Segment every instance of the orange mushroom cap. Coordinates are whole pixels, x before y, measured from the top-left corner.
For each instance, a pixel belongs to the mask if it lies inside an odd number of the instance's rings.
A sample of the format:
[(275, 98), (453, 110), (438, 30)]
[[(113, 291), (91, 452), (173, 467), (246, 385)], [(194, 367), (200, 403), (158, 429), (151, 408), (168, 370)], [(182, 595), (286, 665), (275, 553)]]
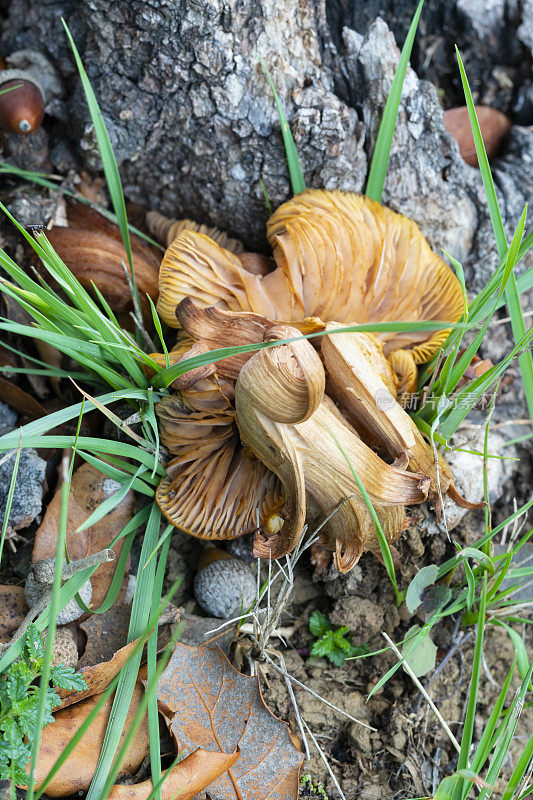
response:
[[(335, 551), (338, 568), (350, 569), (365, 549), (377, 549), (374, 521), (346, 463), (346, 452), (371, 499), (389, 542), (405, 527), (405, 504), (421, 502), (429, 494), (455, 492), (447, 464), (439, 460), (395, 399), (398, 391), (415, 391), (418, 364), (429, 360), (444, 342), (449, 331), (390, 332), (378, 334), (336, 334), (336, 328), (356, 323), (435, 320), (454, 323), (464, 311), (461, 285), (449, 267), (433, 252), (415, 223), (363, 196), (335, 191), (306, 190), (278, 208), (267, 224), (267, 237), (273, 249), (273, 264), (263, 256), (231, 252), (200, 232), (182, 230), (166, 250), (160, 269), (159, 314), (170, 327), (181, 327), (187, 336), (172, 360), (218, 348), (325, 330), (329, 335), (322, 340), (245, 353), (185, 374), (172, 388), (180, 391), (157, 404), (162, 443), (174, 454), (156, 497), (168, 520), (195, 536), (212, 539), (235, 538), (255, 528), (257, 516), (263, 528), (256, 541), (256, 554), (278, 557), (292, 548), (310, 509), (326, 514), (353, 494), (324, 530), (322, 539)], [(288, 413), (292, 402), (305, 400), (306, 359), (318, 375), (309, 416)], [(344, 439), (345, 455), (333, 446), (323, 428)], [(393, 404), (381, 408), (375, 397), (383, 391)], [(323, 473), (329, 464), (332, 476)]]

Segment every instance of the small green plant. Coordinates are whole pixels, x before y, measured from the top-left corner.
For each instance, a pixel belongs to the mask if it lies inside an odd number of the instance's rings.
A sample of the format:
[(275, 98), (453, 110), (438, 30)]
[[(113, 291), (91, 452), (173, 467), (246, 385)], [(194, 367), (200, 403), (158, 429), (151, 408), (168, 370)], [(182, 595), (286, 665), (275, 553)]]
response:
[(327, 657), (330, 662), (337, 666), (342, 666), (348, 657), (367, 654), (369, 650), (366, 645), (356, 646), (352, 644), (348, 635), (349, 626), (344, 626), (334, 629), (326, 615), (316, 609), (311, 616), (309, 622), (309, 631), (318, 639), (312, 645), (310, 653), (313, 656)]
[(313, 796), (317, 796), (323, 800), (328, 800), (328, 795), (327, 795), (322, 782), (315, 782), (312, 778), (309, 773), (303, 773), (300, 779), (300, 785), (302, 790), (307, 789), (308, 793)]
[[(9, 665), (7, 669), (0, 674), (0, 780), (10, 780), (14, 783), (26, 783), (27, 779), (26, 767), (31, 757), (32, 745), (35, 737), (39, 694), (39, 685), (34, 683), (41, 674), (45, 652), (45, 646), (43, 636), (34, 625), (30, 625), (24, 637), (21, 657)], [(72, 668), (60, 664), (51, 667), (48, 686), (46, 690), (45, 709), (42, 721), (42, 728), (54, 721), (52, 710), (62, 702), (54, 688), (82, 691), (87, 688), (84, 678)]]

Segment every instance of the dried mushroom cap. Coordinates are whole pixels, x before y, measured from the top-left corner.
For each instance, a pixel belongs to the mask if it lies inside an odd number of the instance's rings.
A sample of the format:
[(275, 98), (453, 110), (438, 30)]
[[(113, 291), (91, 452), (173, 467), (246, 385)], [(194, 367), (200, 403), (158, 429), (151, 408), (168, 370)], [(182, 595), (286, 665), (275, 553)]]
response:
[[(374, 507), (388, 541), (393, 541), (405, 527), (405, 505), (422, 502), (426, 498), (430, 481), (425, 475), (406, 471), (385, 462), (363, 442), (324, 392), (325, 378), (324, 369), (317, 353), (308, 341), (302, 340), (256, 352), (241, 369), (235, 388), (236, 417), (242, 441), (281, 479), (287, 499), (284, 510), (285, 524), (275, 534), (258, 534), (255, 544), (254, 555), (278, 558), (292, 550), (301, 534), (308, 510), (307, 505), (310, 500), (324, 517), (337, 509), (323, 530), (322, 538), (334, 550), (337, 567), (343, 572), (351, 569), (364, 550), (379, 550), (374, 520), (354, 480), (352, 468), (359, 477)], [(287, 339), (298, 335), (298, 331), (288, 326), (274, 326), (266, 332), (267, 339)]]
[(284, 499), (278, 479), (261, 461), (246, 452), (240, 441), (235, 424), (235, 411), (233, 405), (233, 383), (212, 376), (198, 381), (192, 390), (163, 398), (156, 406), (162, 443), (175, 456), (167, 466), (167, 475), (157, 488), (156, 499), (165, 516), (178, 528), (199, 538), (220, 540), (235, 538), (255, 529), (257, 512), (261, 524), (283, 504)]
[[(456, 322), (463, 312), (463, 296), (459, 281), (451, 270), (437, 254), (433, 252), (415, 222), (364, 196), (340, 191), (306, 190), (278, 208), (267, 223), (267, 236), (274, 249), (274, 258), (301, 283), (302, 291), (307, 291), (310, 246), (316, 256), (315, 279), (324, 293), (332, 283), (336, 288), (324, 319), (340, 322), (353, 322), (409, 320), (438, 320)], [(448, 331), (428, 332), (407, 333), (393, 332), (381, 334), (386, 355), (401, 348), (412, 351), (415, 363), (423, 363), (431, 358), (446, 338)], [(328, 246), (333, 239), (335, 254), (333, 260), (323, 255), (322, 244)], [(300, 278), (298, 273), (305, 264), (306, 277)], [(322, 316), (318, 311), (308, 309), (307, 313)]]
[[(267, 232), (277, 267), (267, 274), (246, 269), (239, 257), (199, 233), (183, 232), (170, 245), (161, 263), (158, 311), (167, 324), (176, 327), (175, 308), (182, 299), (189, 297), (201, 307), (211, 306), (232, 311), (251, 311), (275, 321), (294, 323), (308, 317), (343, 323), (404, 320), (428, 320), (457, 321), (463, 312), (463, 298), (460, 283), (447, 265), (431, 249), (415, 223), (364, 196), (336, 191), (306, 190), (278, 208), (268, 222)], [(430, 359), (446, 338), (447, 331), (405, 333), (393, 332), (380, 334), (386, 355), (401, 349), (412, 354), (413, 365)], [(403, 364), (403, 375), (413, 373)]]
[(292, 550), (309, 516), (325, 517), (335, 512), (321, 532), (322, 542), (334, 551), (338, 569), (348, 571), (365, 550), (379, 550), (374, 520), (354, 477), (355, 471), (373, 505), (387, 540), (392, 543), (405, 527), (405, 506), (445, 492), (458, 499), (445, 459), (436, 464), (434, 452), (396, 400), (397, 393), (416, 389), (417, 364), (431, 357), (448, 332), (384, 333), (380, 336), (336, 333), (338, 327), (359, 322), (406, 320), (458, 320), (464, 308), (460, 281), (431, 249), (414, 222), (356, 194), (307, 190), (279, 208), (267, 223), (274, 261), (252, 254), (230, 252), (204, 234), (184, 229), (171, 243), (161, 263), (158, 311), (168, 325), (182, 328), (173, 361), (223, 347), (289, 338), (324, 330), (331, 333), (314, 341), (300, 340), (227, 358), (183, 375), (171, 387), (180, 393), (163, 399), (157, 407), (163, 444), (175, 455), (156, 494), (164, 514), (175, 525), (202, 539), (232, 539), (256, 528), (256, 514), (262, 525), (254, 544), (255, 555), (279, 557)]
[(223, 231), (216, 227), (197, 223), (188, 219), (175, 219), (169, 218), (156, 211), (149, 211), (146, 216), (146, 223), (151, 233), (164, 245), (168, 247), (177, 236), (184, 230), (194, 231), (208, 236), (215, 241), (222, 247), (234, 253), (240, 253), (245, 249), (239, 240), (231, 238)]
[[(322, 345), (322, 353), (329, 378), (330, 395), (341, 404), (344, 412), (364, 440), (385, 456), (398, 460), (405, 460), (413, 471), (426, 475), (430, 480), (430, 490), (432, 495), (440, 490), (443, 495), (447, 493), (452, 483), (450, 468), (442, 458), (439, 464), (439, 477), (437, 474), (433, 449), (426, 442), (413, 421), (397, 402), (393, 393), (383, 380), (380, 373), (388, 362), (382, 354), (369, 348), (369, 338), (367, 334), (353, 332), (325, 336)], [(329, 323), (326, 330), (331, 333), (341, 326), (336, 323)]]

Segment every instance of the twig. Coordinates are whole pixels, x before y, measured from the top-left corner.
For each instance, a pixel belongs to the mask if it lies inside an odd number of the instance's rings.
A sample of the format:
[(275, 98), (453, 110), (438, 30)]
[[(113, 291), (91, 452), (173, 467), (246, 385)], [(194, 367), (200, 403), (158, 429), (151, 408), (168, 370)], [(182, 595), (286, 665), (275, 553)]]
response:
[[(511, 317), (503, 317), (505, 318), (496, 319), (492, 318), (490, 321), (490, 325), (495, 326), (501, 325), (505, 323), (511, 322)], [(523, 312), (523, 317), (525, 318), (533, 315), (533, 311), (529, 311), (527, 312)]]
[[(306, 756), (306, 760), (310, 761), (310, 753), (308, 744), (303, 725), (303, 721), (300, 714), (299, 709), (289, 677), (284, 676), (286, 687), (293, 706), (297, 722), (305, 749)], [(286, 671), (286, 666), (283, 657), (281, 653), (277, 653), (280, 662), (280, 666)]]
[(317, 750), (321, 759), (326, 767), (327, 770), (342, 800), (347, 800), (329, 764), (325, 755), (319, 745), (315, 737), (304, 719), (303, 723)]
[[(49, 563), (56, 559), (45, 559), (34, 563), (32, 569), (36, 582), (46, 587), (37, 603), (30, 608), (21, 624), (12, 636), (9, 642), (0, 645), (0, 654), (2, 655), (19, 639), (23, 636), (31, 623), (49, 606), (52, 595), (53, 576), (49, 568)], [(110, 549), (104, 549), (77, 561), (73, 561), (63, 567), (61, 576), (62, 584), (78, 572), (89, 567), (97, 566), (103, 563), (113, 561), (116, 557), (114, 551)]]
[(424, 697), (450, 739), (450, 740), (459, 754), (461, 749), (455, 737), (433, 701), (407, 662), (403, 659), (403, 655), (392, 640), (386, 633), (382, 631), (383, 636), (399, 659), (403, 661), (403, 667), (410, 676), (417, 687)]

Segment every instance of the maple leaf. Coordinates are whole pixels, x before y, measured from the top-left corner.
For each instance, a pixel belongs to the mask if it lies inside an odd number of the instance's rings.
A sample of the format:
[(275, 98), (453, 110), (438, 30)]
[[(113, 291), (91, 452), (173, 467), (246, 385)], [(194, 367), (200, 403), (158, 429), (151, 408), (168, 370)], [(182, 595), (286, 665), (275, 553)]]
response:
[(295, 800), (298, 796), (299, 774), (304, 757), (292, 741), (287, 724), (273, 715), (264, 703), (257, 677), (246, 676), (235, 670), (221, 650), (204, 646), (192, 647), (178, 643), (158, 685), (159, 706), (175, 739), (179, 752), (191, 753), (199, 748), (228, 753), (240, 751), (240, 756), (234, 766), (209, 785), (209, 796), (215, 800)]

